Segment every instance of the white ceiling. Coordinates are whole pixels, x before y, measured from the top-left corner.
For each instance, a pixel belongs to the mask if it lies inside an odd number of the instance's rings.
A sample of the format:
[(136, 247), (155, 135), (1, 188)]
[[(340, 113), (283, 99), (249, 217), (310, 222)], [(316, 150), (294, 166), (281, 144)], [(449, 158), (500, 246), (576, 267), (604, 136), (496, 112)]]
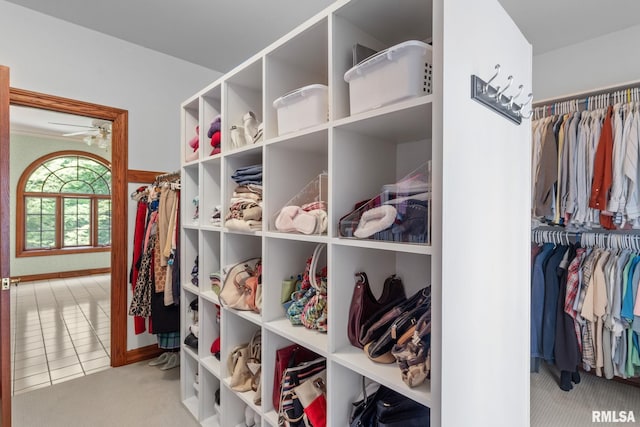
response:
[[(307, 19), (331, 4), (333, 0), (113, 0), (106, 2), (102, 0), (6, 0), (13, 3), (212, 69), (224, 73), (267, 46)], [(533, 46), (534, 54), (539, 54), (632, 26), (640, 24), (640, 0), (538, 0), (534, 1), (514, 0), (499, 0)], [(54, 120), (50, 117), (33, 117), (29, 120), (39, 120), (40, 125)], [(90, 124), (91, 119), (77, 117), (79, 124)], [(54, 128), (54, 133), (60, 134), (70, 130)], [(12, 123), (19, 115), (12, 113)], [(67, 122), (75, 123), (70, 117)]]
[(73, 140), (81, 142), (87, 134), (80, 135), (64, 136), (64, 134), (82, 131), (90, 131), (94, 118), (67, 114), (40, 109), (12, 105), (10, 111), (10, 131), (17, 133), (27, 133), (33, 135), (44, 135), (61, 139)]
[[(111, 0), (107, 2), (103, 0), (7, 0), (13, 3), (186, 60), (224, 73), (265, 47), (311, 16), (328, 6), (334, 0)], [(534, 47), (534, 54), (539, 54), (628, 27), (640, 24), (640, 2), (636, 0), (538, 0), (534, 1), (516, 0), (499, 0)]]

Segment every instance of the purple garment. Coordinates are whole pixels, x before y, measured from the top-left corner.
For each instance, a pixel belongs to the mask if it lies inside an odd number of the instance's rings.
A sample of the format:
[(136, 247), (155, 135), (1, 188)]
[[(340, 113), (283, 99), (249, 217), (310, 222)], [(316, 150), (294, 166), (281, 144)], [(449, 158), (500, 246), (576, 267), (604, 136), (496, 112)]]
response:
[(218, 115), (213, 120), (207, 133), (208, 138), (212, 138), (213, 134), (221, 129), (221, 117), (222, 116)]

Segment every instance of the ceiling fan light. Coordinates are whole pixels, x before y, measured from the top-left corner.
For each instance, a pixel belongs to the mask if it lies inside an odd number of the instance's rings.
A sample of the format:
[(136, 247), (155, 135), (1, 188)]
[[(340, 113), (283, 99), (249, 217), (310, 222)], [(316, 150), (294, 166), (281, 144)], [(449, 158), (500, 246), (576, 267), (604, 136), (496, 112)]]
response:
[(110, 141), (108, 139), (100, 137), (101, 138), (97, 138), (97, 144), (99, 148), (104, 149), (108, 148), (109, 146)]

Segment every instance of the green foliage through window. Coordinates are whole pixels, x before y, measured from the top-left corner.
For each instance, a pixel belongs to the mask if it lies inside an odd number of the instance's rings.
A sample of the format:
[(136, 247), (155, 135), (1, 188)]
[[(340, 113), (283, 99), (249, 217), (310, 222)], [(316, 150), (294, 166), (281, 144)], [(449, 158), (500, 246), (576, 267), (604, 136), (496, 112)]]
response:
[(43, 161), (33, 169), (26, 181), (23, 189), (24, 205), (24, 250), (72, 248), (86, 248), (111, 246), (111, 174), (110, 167), (93, 158), (79, 155), (61, 155)]

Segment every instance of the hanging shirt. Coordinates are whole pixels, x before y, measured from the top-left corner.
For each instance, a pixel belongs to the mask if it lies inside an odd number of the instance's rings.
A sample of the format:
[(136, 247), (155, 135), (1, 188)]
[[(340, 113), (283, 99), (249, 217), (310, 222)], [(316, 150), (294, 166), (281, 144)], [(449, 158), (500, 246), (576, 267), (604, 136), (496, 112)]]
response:
[(640, 217), (640, 166), (639, 162), (640, 148), (640, 137), (639, 133), (640, 129), (638, 122), (640, 118), (637, 108), (635, 108), (629, 120), (630, 123), (627, 138), (626, 150), (623, 168), (624, 168), (624, 174), (628, 181), (627, 195), (626, 200), (625, 212), (629, 221), (633, 222)]
[[(602, 210), (606, 209), (608, 197), (612, 181), (612, 163), (613, 147), (612, 122), (613, 108), (609, 105), (603, 125), (594, 163), (594, 175), (589, 205), (592, 209)], [(608, 221), (600, 216), (601, 223)], [(610, 223), (605, 225), (610, 227)]]
[(623, 169), (628, 134), (630, 130), (630, 125), (631, 121), (625, 119), (627, 111), (627, 104), (617, 104), (613, 106), (614, 114), (613, 150), (612, 165), (612, 183), (610, 197), (609, 201), (607, 205), (607, 210), (613, 213), (618, 212), (622, 212), (626, 203), (625, 197), (626, 195), (626, 180)]
[(550, 217), (553, 213), (552, 207), (553, 201), (553, 188), (557, 180), (557, 151), (552, 122), (549, 122), (542, 134), (542, 145), (540, 157), (539, 171), (535, 189), (535, 208), (534, 215), (538, 217)]

